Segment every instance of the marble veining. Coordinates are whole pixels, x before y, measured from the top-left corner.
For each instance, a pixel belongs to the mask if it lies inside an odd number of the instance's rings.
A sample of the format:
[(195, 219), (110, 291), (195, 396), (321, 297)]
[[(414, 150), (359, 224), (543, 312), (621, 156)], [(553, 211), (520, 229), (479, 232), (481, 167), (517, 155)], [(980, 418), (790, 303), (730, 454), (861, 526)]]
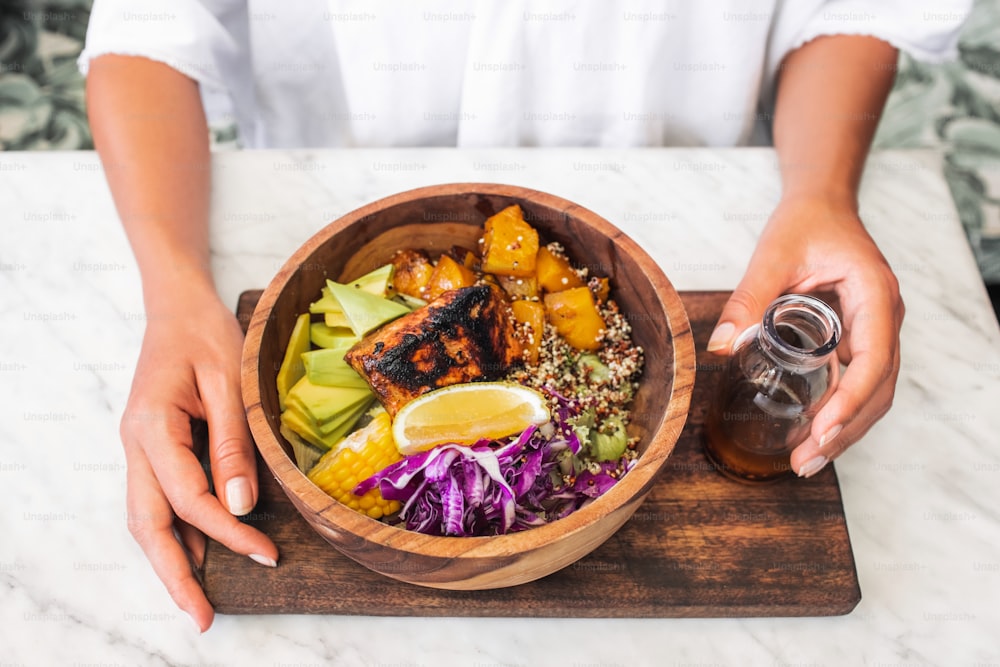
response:
[[(872, 156), (862, 190), (862, 215), (900, 279), (908, 312), (902, 335), (903, 361), (894, 409), (837, 464), (864, 599), (851, 615), (836, 618), (607, 620), (467, 619), (459, 607), (449, 619), (286, 616), (220, 617), (204, 637), (172, 603), (125, 528), (124, 458), (116, 433), (145, 323), (138, 274), (94, 153), (0, 154), (0, 471), (0, 664), (403, 665), (971, 664), (1000, 662), (995, 628), (1000, 626), (1000, 457), (996, 435), (1000, 430), (1000, 335), (942, 174), (942, 156), (934, 151), (883, 151)], [(561, 150), (418, 150), (222, 152), (216, 155), (211, 244), (219, 291), (234, 306), (241, 290), (265, 285), (297, 246), (327, 222), (365, 202), (412, 187), (451, 181), (504, 181), (551, 192), (593, 209), (626, 231), (658, 261), (679, 290), (735, 287), (779, 191), (774, 155), (769, 149)]]

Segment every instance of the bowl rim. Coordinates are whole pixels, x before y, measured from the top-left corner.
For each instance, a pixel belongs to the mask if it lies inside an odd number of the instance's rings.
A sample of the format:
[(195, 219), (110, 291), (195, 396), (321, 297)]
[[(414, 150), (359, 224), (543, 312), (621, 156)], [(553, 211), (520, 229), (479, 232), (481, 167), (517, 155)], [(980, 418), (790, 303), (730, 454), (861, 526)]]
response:
[[(657, 263), (627, 234), (594, 212), (559, 196), (519, 186), (494, 183), (461, 182), (425, 186), (383, 197), (348, 212), (317, 231), (290, 256), (263, 291), (249, 323), (242, 354), (241, 383), (244, 406), (254, 443), (274, 477), (302, 514), (304, 509), (291, 496), (292, 492), (311, 513), (337, 526), (338, 530), (418, 556), (452, 558), (459, 556), (493, 558), (528, 553), (551, 542), (556, 537), (566, 537), (585, 529), (615, 512), (631, 507), (620, 522), (627, 520), (645, 497), (680, 436), (688, 414), (695, 376), (695, 352), (690, 324), (680, 296)], [(618, 249), (642, 267), (665, 313), (673, 352), (673, 380), (667, 408), (657, 427), (650, 430), (651, 441), (632, 469), (599, 498), (562, 519), (526, 530), (495, 536), (467, 537), (425, 535), (380, 522), (339, 503), (309, 481), (289, 457), (268, 421), (262, 404), (258, 358), (262, 340), (279, 296), (300, 266), (330, 238), (369, 216), (395, 206), (427, 197), (466, 196), (479, 194), (525, 200), (576, 218), (611, 239)]]

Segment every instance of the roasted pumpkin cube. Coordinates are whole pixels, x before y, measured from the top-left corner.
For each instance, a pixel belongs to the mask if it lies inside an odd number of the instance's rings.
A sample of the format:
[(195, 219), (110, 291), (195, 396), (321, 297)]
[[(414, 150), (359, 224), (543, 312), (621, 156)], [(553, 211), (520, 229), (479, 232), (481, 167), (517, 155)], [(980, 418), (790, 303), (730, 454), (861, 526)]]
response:
[(392, 281), (394, 289), (399, 293), (426, 300), (427, 287), (435, 268), (426, 254), (422, 251), (410, 249), (398, 250), (391, 260), (394, 268)]
[(448, 252), (448, 255), (458, 263), (475, 272), (480, 271), (480, 260), (478, 256), (474, 251), (462, 246), (457, 245), (453, 245)]
[(496, 287), (501, 290), (502, 293), (506, 295), (506, 292), (503, 292), (502, 287), (497, 276), (493, 274), (487, 273), (483, 273), (481, 276), (481, 282)]
[(535, 276), (522, 277), (508, 276), (501, 275), (496, 277), (501, 286), (511, 299), (530, 299), (538, 296), (538, 285)]
[(601, 335), (605, 328), (605, 324), (596, 306), (592, 293), (584, 286), (545, 295), (544, 303), (548, 319), (562, 338), (574, 348), (582, 350), (595, 350), (601, 347)]
[(609, 296), (610, 290), (610, 280), (606, 277), (599, 278), (593, 278), (589, 281), (588, 286), (593, 293), (598, 304), (602, 304), (606, 302)]
[(534, 275), (536, 268), (536, 257), (539, 247), (538, 233), (524, 220), (520, 207), (515, 204), (490, 217), (485, 223), (484, 228), (482, 270), (487, 273), (510, 276), (527, 277)]
[(433, 300), (445, 292), (455, 289), (471, 286), (476, 283), (476, 274), (447, 255), (442, 255), (434, 269), (427, 287), (425, 299)]
[(554, 253), (547, 247), (543, 246), (539, 249), (536, 260), (536, 273), (538, 285), (548, 293), (557, 292), (582, 286), (583, 282), (572, 268), (569, 262), (566, 258)]
[(544, 335), (545, 317), (545, 309), (541, 302), (524, 300), (513, 301), (511, 306), (515, 320), (520, 324), (526, 325), (530, 328), (522, 337), (522, 345), (526, 361), (531, 364), (537, 364), (542, 340)]

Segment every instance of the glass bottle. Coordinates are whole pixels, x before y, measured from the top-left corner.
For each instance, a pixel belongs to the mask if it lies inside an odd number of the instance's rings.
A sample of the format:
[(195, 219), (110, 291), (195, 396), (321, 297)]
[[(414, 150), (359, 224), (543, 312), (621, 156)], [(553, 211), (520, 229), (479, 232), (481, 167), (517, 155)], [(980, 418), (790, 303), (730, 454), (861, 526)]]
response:
[(770, 481), (790, 473), (790, 452), (808, 437), (813, 418), (832, 394), (838, 382), (840, 369), (835, 350), (841, 338), (841, 324), (834, 310), (822, 300), (807, 295), (791, 294), (777, 298), (766, 310), (761, 323), (749, 328), (737, 339), (720, 383), (713, 396), (706, 422), (706, 454), (723, 474), (741, 481)]

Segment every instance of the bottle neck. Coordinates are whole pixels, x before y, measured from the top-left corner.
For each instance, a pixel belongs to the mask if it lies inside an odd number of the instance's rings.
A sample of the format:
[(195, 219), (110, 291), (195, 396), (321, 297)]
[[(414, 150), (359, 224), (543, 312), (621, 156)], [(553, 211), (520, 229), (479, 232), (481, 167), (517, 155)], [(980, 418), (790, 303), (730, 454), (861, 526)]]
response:
[(777, 298), (766, 310), (758, 334), (758, 341), (763, 351), (777, 363), (792, 370), (806, 372), (825, 366), (839, 343), (841, 336), (841, 325), (838, 316), (831, 307), (819, 299), (807, 295), (791, 294)]

